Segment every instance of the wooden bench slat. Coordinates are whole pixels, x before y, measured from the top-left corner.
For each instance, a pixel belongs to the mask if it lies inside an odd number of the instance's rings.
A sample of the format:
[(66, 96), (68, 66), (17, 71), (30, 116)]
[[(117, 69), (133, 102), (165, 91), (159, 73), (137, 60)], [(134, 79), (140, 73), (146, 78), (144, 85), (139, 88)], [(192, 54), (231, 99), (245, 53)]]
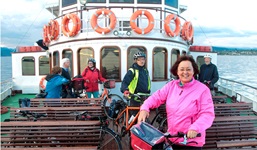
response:
[(1, 150), (53, 150), (51, 149), (56, 150), (72, 150), (70, 149), (79, 150), (97, 150), (97, 146), (87, 146), (85, 147), (71, 147), (73, 148), (69, 147), (57, 147), (41, 148), (32, 148), (28, 147), (24, 148), (1, 148)]
[(243, 140), (237, 141), (224, 141), (216, 142), (218, 148), (234, 147), (238, 147), (249, 146), (257, 146), (257, 140), (255, 139), (256, 140), (252, 140), (242, 141)]

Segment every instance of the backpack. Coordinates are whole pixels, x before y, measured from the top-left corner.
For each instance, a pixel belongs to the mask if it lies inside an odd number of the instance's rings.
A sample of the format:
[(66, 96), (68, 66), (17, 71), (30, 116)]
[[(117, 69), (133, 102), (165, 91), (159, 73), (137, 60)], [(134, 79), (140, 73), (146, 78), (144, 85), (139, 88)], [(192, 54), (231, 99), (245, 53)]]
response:
[(113, 99), (110, 105), (108, 112), (108, 116), (112, 118), (116, 118), (120, 112), (126, 108), (126, 103), (122, 100), (117, 100)]
[(23, 99), (19, 99), (19, 104), (20, 108), (29, 107), (30, 107), (30, 99), (28, 98), (21, 98)]

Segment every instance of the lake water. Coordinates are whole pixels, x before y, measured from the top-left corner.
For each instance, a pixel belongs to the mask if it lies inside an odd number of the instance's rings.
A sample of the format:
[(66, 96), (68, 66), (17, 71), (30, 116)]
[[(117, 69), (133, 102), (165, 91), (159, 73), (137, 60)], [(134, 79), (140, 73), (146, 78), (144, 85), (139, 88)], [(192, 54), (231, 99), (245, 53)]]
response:
[(256, 75), (257, 71), (257, 55), (253, 56), (234, 56), (218, 55), (218, 62), (217, 66), (219, 73), (220, 77), (222, 77), (228, 79), (229, 79), (243, 83), (257, 88), (257, 79)]
[[(257, 79), (256, 75), (257, 71), (257, 55), (255, 56), (234, 56), (222, 55), (218, 55), (218, 62), (217, 66), (219, 73), (220, 77), (233, 80), (247, 84), (257, 88)], [(0, 57), (1, 59), (1, 82), (2, 82), (11, 78), (12, 78), (12, 72), (11, 57)]]

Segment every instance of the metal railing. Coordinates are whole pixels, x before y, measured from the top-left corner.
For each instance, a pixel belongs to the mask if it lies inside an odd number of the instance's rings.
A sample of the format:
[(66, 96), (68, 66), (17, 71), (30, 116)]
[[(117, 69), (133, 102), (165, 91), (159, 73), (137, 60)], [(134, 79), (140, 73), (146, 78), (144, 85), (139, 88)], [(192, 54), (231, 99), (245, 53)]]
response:
[(228, 79), (223, 78), (219, 78), (219, 80), (216, 84), (215, 86), (217, 86), (219, 91), (223, 92), (223, 93), (228, 95), (231, 96), (236, 96), (236, 100), (239, 102), (248, 102), (257, 103), (257, 88), (240, 82)]
[(11, 95), (13, 84), (12, 79), (7, 79), (9, 80), (6, 80), (2, 82), (1, 83), (1, 94), (0, 92), (1, 101), (5, 99), (7, 97)]

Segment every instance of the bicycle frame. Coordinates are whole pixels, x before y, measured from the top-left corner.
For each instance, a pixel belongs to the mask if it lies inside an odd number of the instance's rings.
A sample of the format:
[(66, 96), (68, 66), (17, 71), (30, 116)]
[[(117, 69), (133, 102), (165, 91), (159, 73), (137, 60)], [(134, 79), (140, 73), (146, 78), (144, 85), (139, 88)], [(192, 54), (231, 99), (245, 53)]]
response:
[[(140, 107), (133, 107), (127, 106), (126, 109), (125, 109), (120, 113), (118, 115), (116, 119), (115, 120), (115, 124), (120, 127), (124, 127), (124, 126), (121, 126), (120, 126), (118, 122), (121, 117), (122, 117), (125, 112), (126, 114), (125, 119), (125, 132), (127, 133), (130, 129), (136, 122), (138, 118), (140, 113), (138, 112), (133, 120), (130, 124), (128, 123), (129, 117), (129, 111), (134, 110), (140, 110)], [(123, 125), (124, 125), (124, 123), (122, 124)]]

